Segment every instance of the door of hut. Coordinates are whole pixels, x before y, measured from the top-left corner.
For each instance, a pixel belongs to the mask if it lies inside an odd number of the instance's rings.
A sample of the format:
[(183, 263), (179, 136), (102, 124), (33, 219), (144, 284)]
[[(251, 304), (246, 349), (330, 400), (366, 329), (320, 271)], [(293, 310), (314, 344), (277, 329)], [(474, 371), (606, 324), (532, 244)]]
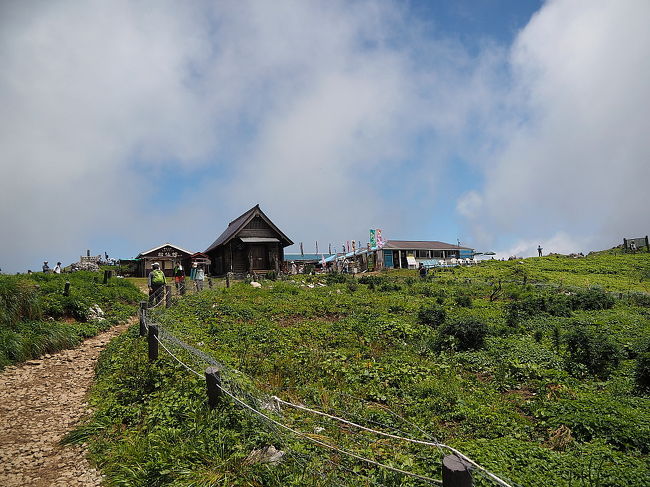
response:
[(268, 253), (265, 245), (251, 245), (250, 250), (252, 258), (252, 270), (268, 270), (269, 268)]

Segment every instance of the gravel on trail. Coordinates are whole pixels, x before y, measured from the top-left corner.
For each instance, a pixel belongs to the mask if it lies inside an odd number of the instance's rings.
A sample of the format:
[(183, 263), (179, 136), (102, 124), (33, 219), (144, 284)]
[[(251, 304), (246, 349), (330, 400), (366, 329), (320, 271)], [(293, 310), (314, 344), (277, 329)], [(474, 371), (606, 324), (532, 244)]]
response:
[(77, 347), (6, 368), (0, 374), (0, 486), (7, 487), (29, 486), (44, 487), (75, 487), (100, 486), (102, 478), (101, 474), (89, 464), (85, 457), (85, 449), (78, 445), (60, 446), (59, 441), (91, 412), (87, 402), (88, 392), (94, 378), (94, 368), (99, 355), (110, 339), (125, 331), (129, 325), (124, 323), (85, 341)]

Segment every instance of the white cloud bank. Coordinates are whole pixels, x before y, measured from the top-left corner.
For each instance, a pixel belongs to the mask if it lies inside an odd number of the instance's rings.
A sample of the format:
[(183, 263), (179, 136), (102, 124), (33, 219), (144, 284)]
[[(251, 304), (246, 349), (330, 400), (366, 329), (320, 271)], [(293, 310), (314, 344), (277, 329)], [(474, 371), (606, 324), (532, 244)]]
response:
[[(327, 2), (131, 2), (117, 0), (113, 2), (3, 2), (0, 8), (0, 143), (1, 151), (0, 224), (3, 229), (0, 254), (10, 259), (1, 263), (5, 271), (33, 269), (44, 259), (70, 261), (102, 238), (128, 255), (167, 240), (198, 250), (205, 248), (228, 221), (257, 202), (296, 240), (318, 239), (323, 242), (366, 237), (367, 227), (386, 224), (395, 231), (408, 229), (418, 212), (403, 212), (419, 185), (426, 185), (426, 201), (415, 206), (431, 211), (430, 194), (440, 182), (434, 176), (454, 147), (459, 145), (469, 121), (488, 115), (492, 101), (485, 94), (485, 83), (492, 75), (500, 52), (490, 47), (477, 64), (458, 43), (429, 39), (399, 4), (380, 1)], [(155, 188), (157, 182), (186, 178), (175, 203)], [(397, 171), (406, 163), (409, 177), (396, 177)], [(193, 170), (205, 171), (204, 179), (192, 179)]]
[(650, 30), (646, 21), (650, 16), (650, 3), (644, 0), (618, 1), (548, 1), (518, 36), (511, 53), (514, 89), (511, 98), (521, 117), (518, 125), (504, 128), (504, 148), (485, 163), (485, 186), (479, 191), (470, 191), (459, 199), (457, 210), (470, 221), (473, 234), (483, 245), (510, 248), (498, 235), (522, 238), (522, 244), (506, 251), (533, 255), (538, 241), (546, 242), (545, 251), (582, 251), (603, 248), (619, 243), (624, 236), (641, 236), (650, 233), (650, 190), (650, 117)]
[(231, 219), (258, 202), (295, 241), (319, 240), (322, 245), (366, 237), (368, 227), (381, 226), (389, 238), (426, 234), (438, 239), (442, 228), (420, 228), (442, 210), (433, 203), (447, 185), (453, 159), (475, 160), (485, 179), (480, 188), (469, 188), (457, 207), (470, 229), (462, 240), (480, 246), (507, 248), (514, 240), (551, 242), (555, 234), (585, 245), (606, 245), (626, 235), (650, 231), (647, 210), (649, 49), (648, 2), (549, 1), (521, 33), (511, 51), (512, 79), (505, 79), (508, 49), (494, 45), (472, 55), (461, 45), (425, 29), (399, 2), (363, 1), (115, 2), (0, 2), (0, 226), (0, 265), (6, 272), (36, 268), (43, 259), (70, 262), (91, 245), (103, 242), (123, 258), (168, 240), (199, 251), (209, 244)]

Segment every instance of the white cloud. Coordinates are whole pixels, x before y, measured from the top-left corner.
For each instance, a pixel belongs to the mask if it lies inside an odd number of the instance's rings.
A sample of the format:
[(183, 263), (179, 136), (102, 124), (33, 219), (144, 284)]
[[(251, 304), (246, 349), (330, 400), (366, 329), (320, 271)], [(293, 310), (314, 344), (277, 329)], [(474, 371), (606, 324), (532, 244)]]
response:
[[(650, 14), (650, 3), (643, 0), (621, 2), (556, 0), (547, 2), (520, 34), (512, 50), (511, 58), (514, 88), (511, 99), (520, 119), (518, 127), (507, 125), (503, 128), (504, 147), (485, 168), (485, 185), (479, 196), (483, 202), (483, 212), (472, 221), (477, 233), (489, 244), (498, 244), (503, 235), (518, 235), (525, 239), (547, 239), (560, 232), (570, 240), (603, 248), (617, 243), (625, 236), (646, 235), (650, 228), (647, 185), (650, 180), (650, 145), (648, 115), (650, 108), (650, 33), (646, 20)], [(488, 239), (484, 234), (486, 227), (491, 235)], [(572, 250), (592, 250), (583, 247)]]

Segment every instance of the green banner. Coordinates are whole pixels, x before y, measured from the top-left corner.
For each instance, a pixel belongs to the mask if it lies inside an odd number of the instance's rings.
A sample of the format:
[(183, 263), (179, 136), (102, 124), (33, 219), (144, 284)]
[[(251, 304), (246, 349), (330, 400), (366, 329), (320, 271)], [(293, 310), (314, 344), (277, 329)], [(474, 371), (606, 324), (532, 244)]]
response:
[(371, 229), (370, 232), (370, 243), (371, 247), (375, 247), (376, 245), (376, 233), (375, 229)]

